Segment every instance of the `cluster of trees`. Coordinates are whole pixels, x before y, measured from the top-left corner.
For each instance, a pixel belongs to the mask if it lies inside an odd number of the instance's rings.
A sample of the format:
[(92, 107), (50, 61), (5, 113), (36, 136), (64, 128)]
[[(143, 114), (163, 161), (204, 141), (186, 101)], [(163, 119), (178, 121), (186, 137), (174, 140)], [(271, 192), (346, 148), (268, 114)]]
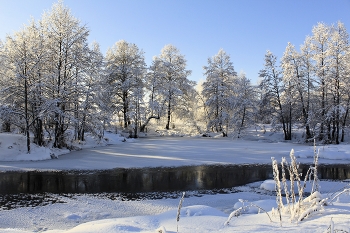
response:
[(38, 145), (44, 145), (44, 136), (46, 132), (54, 147), (60, 148), (65, 146), (65, 132), (70, 127), (74, 128), (75, 138), (83, 140), (84, 131), (92, 124), (102, 125), (104, 114), (100, 114), (101, 110), (96, 108), (95, 97), (98, 93), (95, 86), (103, 69), (103, 57), (97, 44), (88, 47), (87, 38), (89, 34), (88, 29), (72, 16), (69, 10), (60, 3), (54, 5), (51, 12), (45, 13), (40, 21), (36, 22), (33, 20), (21, 30), (6, 38), (0, 49), (1, 70), (0, 89), (1, 104), (0, 115), (4, 131), (9, 131), (12, 124), (17, 127), (27, 136), (27, 148), (30, 152), (30, 132), (34, 133), (33, 140)]
[(222, 132), (225, 137), (231, 131), (237, 132), (239, 138), (242, 129), (247, 125), (252, 125), (254, 122), (254, 115), (257, 109), (257, 100), (256, 92), (251, 84), (249, 79), (247, 79), (244, 73), (238, 75), (235, 71), (229, 55), (222, 49), (213, 57), (208, 59), (208, 65), (203, 67), (205, 72), (206, 80), (202, 85), (203, 87), (201, 94), (205, 100), (204, 105), (206, 109), (207, 126), (211, 131)]
[(117, 121), (118, 125), (129, 133), (131, 137), (137, 137), (138, 133), (144, 131), (151, 119), (161, 119), (167, 130), (173, 127), (171, 123), (174, 118), (180, 119), (200, 133), (211, 131), (220, 132), (225, 136), (233, 132), (239, 137), (242, 130), (248, 126), (258, 123), (271, 123), (276, 127), (281, 127), (287, 140), (291, 139), (293, 125), (302, 125), (305, 129), (306, 139), (316, 138), (325, 142), (336, 143), (344, 140), (345, 129), (348, 125), (348, 115), (350, 103), (349, 79), (350, 65), (350, 55), (348, 35), (343, 24), (329, 26), (321, 23), (314, 27), (312, 36), (307, 37), (299, 52), (289, 43), (279, 65), (276, 57), (269, 50), (265, 56), (265, 67), (260, 72), (260, 86), (253, 86), (243, 72), (237, 75), (228, 54), (222, 49), (214, 56), (208, 59), (208, 64), (203, 67), (206, 80), (196, 90), (194, 82), (187, 79), (192, 72), (186, 68), (186, 59), (174, 45), (166, 45), (161, 51), (160, 55), (154, 57), (151, 65), (147, 67), (144, 60), (144, 52), (135, 45), (122, 40), (118, 42), (103, 56), (97, 43), (88, 44), (89, 29), (72, 15), (69, 9), (59, 2), (37, 22), (33, 20), (21, 30), (7, 37), (4, 42), (0, 42), (0, 117), (2, 124), (2, 131), (10, 131), (14, 126), (27, 136), (27, 148), (29, 153), (31, 141), (41, 146), (49, 143), (58, 148), (67, 147), (67, 138), (84, 141), (84, 132), (90, 132), (102, 139), (105, 127)]
[(311, 36), (306, 37), (304, 44), (302, 44), (299, 51), (289, 42), (279, 65), (276, 57), (272, 53), (268, 51), (265, 56), (265, 67), (260, 73), (261, 81), (260, 85), (261, 97), (261, 102), (260, 115), (263, 121), (270, 121), (273, 115), (272, 121), (281, 124), (283, 130), (285, 139), (290, 140), (292, 136), (292, 126), (297, 123), (301, 124), (305, 129), (306, 140), (315, 138), (327, 143), (334, 143), (339, 144), (340, 141), (344, 141), (345, 131), (349, 123), (348, 119), (350, 99), (350, 53), (349, 36), (344, 25), (340, 21), (335, 25), (328, 25), (321, 23), (314, 27)]
[(59, 2), (37, 22), (33, 20), (21, 30), (7, 37), (3, 44), (0, 40), (0, 115), (3, 131), (10, 131), (14, 126), (27, 136), (27, 148), (29, 153), (31, 140), (40, 146), (49, 143), (58, 148), (66, 147), (68, 137), (72, 140), (84, 140), (84, 132), (90, 132), (102, 139), (104, 128), (116, 119), (120, 122), (121, 126), (129, 132), (131, 136), (136, 137), (139, 130), (143, 131), (151, 118), (167, 117), (166, 129), (170, 128), (170, 119), (174, 112), (186, 106), (183, 95), (191, 95), (195, 83), (187, 79), (191, 72), (186, 69), (186, 61), (177, 48), (171, 45), (166, 45), (162, 50), (160, 55), (155, 57), (152, 65), (148, 70), (144, 60), (144, 53), (135, 45), (122, 40), (109, 49), (106, 56), (101, 55), (98, 43), (88, 44), (89, 30), (72, 15), (69, 9)]
[(276, 130), (282, 129), (284, 133), (284, 140), (292, 140), (292, 128), (296, 126), (304, 127), (306, 140), (316, 139), (326, 143), (339, 143), (344, 141), (346, 129), (349, 125), (350, 89), (350, 51), (349, 36), (344, 25), (340, 21), (336, 25), (327, 25), (321, 22), (313, 28), (311, 36), (307, 36), (299, 51), (296, 50), (294, 45), (288, 43), (280, 62), (272, 52), (268, 51), (265, 55), (265, 66), (259, 73), (260, 80), (258, 87), (253, 87), (243, 74), (237, 75), (227, 54), (222, 50), (216, 55), (208, 60), (208, 65), (204, 67), (206, 80), (203, 84), (202, 96), (205, 100), (205, 105), (207, 109), (208, 127), (217, 132), (222, 132), (225, 137), (230, 129), (239, 135), (242, 128), (257, 123), (271, 123)]

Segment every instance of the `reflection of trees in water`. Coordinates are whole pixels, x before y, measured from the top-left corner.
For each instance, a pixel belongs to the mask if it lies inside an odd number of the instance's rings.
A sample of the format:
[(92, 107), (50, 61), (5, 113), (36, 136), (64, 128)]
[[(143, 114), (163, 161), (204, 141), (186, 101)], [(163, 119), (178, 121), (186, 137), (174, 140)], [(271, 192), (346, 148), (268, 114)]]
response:
[[(86, 171), (77, 171), (41, 172), (37, 171), (23, 172), (6, 172), (0, 173), (0, 194), (37, 193), (100, 193), (105, 192), (110, 193), (114, 192), (125, 193), (156, 192), (165, 192), (197, 190), (209, 190), (235, 187), (256, 181), (259, 181), (272, 178), (272, 170), (271, 165), (211, 165), (199, 166), (167, 167), (131, 169), (121, 169)], [(319, 165), (319, 175), (321, 179), (350, 179), (350, 165), (336, 165)], [(301, 171), (309, 165), (300, 165)], [(301, 172), (306, 175), (306, 170)]]

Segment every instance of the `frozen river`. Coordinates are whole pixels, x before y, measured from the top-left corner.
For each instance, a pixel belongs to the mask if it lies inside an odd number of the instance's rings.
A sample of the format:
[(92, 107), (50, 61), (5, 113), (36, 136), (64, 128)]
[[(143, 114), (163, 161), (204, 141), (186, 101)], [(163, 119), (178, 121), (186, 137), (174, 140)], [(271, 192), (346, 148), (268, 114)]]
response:
[[(275, 157), (279, 162), (282, 157), (288, 157), (291, 149), (295, 149), (295, 154), (302, 153), (309, 153), (311, 158), (299, 159), (297, 160), (302, 163), (312, 163), (313, 147), (305, 145), (286, 143), (269, 143), (256, 141), (234, 140), (223, 138), (218, 139), (212, 138), (167, 137), (156, 137), (139, 139), (131, 143), (125, 143), (103, 147), (99, 147), (74, 151), (66, 155), (62, 155), (57, 159), (38, 161), (26, 161), (4, 162), (0, 162), (0, 171), (20, 170), (24, 171), (33, 170), (91, 170), (102, 169), (125, 168), (158, 167), (168, 167), (193, 165), (234, 164), (271, 164), (271, 157)], [(341, 160), (320, 160), (319, 163), (345, 163)]]

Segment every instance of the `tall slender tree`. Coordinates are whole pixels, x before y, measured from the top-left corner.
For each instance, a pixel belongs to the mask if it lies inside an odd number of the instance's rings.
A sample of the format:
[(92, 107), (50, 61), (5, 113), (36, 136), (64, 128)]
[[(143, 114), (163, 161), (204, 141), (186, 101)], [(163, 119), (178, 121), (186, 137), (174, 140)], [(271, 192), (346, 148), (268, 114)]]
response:
[(1, 112), (2, 118), (8, 119), (12, 117), (11, 122), (22, 128), (26, 136), (27, 152), (30, 153), (30, 128), (34, 126), (34, 136), (37, 141), (36, 141), (40, 146), (42, 143), (42, 132), (40, 126), (35, 125), (40, 119), (40, 115), (43, 110), (40, 101), (40, 94), (37, 90), (41, 88), (38, 82), (40, 79), (40, 74), (45, 57), (44, 47), (44, 41), (35, 22), (31, 21), (29, 25), (17, 32), (12, 36), (7, 37), (5, 46), (3, 50), (2, 57), (6, 64), (3, 68), (1, 83), (2, 88), (0, 94), (3, 104), (4, 104)]
[(306, 128), (306, 138), (314, 137), (314, 132), (312, 132), (311, 128), (314, 128), (316, 124), (316, 119), (312, 119), (313, 114), (314, 116), (315, 109), (313, 108), (314, 104), (314, 91), (315, 87), (314, 74), (315, 72), (314, 63), (312, 59), (311, 41), (311, 37), (307, 36), (303, 45), (301, 45), (301, 70), (303, 78), (304, 84), (304, 99), (303, 97), (304, 103), (305, 113), (303, 112), (305, 128)]
[(227, 136), (228, 131), (226, 126), (226, 133), (224, 130), (224, 126), (228, 124), (230, 116), (229, 112), (232, 104), (233, 92), (234, 80), (237, 74), (234, 69), (233, 64), (230, 59), (230, 56), (221, 48), (218, 53), (214, 56), (212, 58), (208, 58), (208, 65), (203, 67), (205, 72), (206, 80), (203, 84), (202, 94), (206, 99), (206, 105), (208, 109), (210, 122), (209, 123), (208, 128), (213, 128), (217, 132), (222, 132), (224, 136)]
[(140, 102), (143, 98), (143, 91), (142, 93), (144, 76), (146, 72), (146, 66), (144, 60), (144, 53), (134, 44), (129, 43), (123, 40), (117, 42), (114, 46), (107, 51), (106, 58), (107, 81), (109, 85), (108, 91), (117, 111), (120, 109), (123, 115), (123, 124), (124, 128), (128, 128), (128, 126), (132, 124), (131, 120), (135, 119), (133, 124), (134, 128), (138, 126), (139, 122), (138, 118), (140, 107)]
[(291, 140), (291, 128), (288, 120), (292, 119), (286, 119), (286, 112), (284, 107), (283, 96), (285, 91), (285, 87), (282, 81), (282, 72), (279, 68), (277, 62), (277, 57), (269, 51), (265, 55), (265, 67), (259, 73), (260, 78), (262, 79), (259, 86), (263, 91), (263, 99), (265, 99), (273, 105), (274, 109), (274, 113), (277, 121), (281, 122), (285, 140)]
[(328, 84), (327, 80), (329, 76), (329, 62), (328, 49), (330, 37), (330, 31), (328, 26), (322, 23), (318, 23), (312, 30), (313, 35), (311, 37), (311, 48), (315, 65), (315, 74), (317, 78), (316, 80), (319, 91), (318, 91), (320, 98), (321, 105), (319, 109), (318, 118), (321, 119), (319, 133), (319, 139), (322, 140), (326, 139), (325, 135), (330, 138), (330, 123), (327, 113), (329, 107), (328, 104)]
[(191, 73), (191, 71), (186, 69), (186, 59), (175, 46), (169, 44), (163, 47), (160, 55), (154, 58), (155, 61), (153, 70), (154, 74), (158, 81), (158, 87), (159, 103), (163, 106), (161, 113), (166, 115), (166, 125), (165, 127), (168, 131), (170, 128), (170, 124), (172, 115), (176, 110), (179, 104), (179, 101), (187, 94), (188, 90), (192, 89), (195, 84), (194, 82), (189, 80), (188, 77)]
[[(308, 80), (307, 82), (308, 75), (304, 76), (303, 69), (303, 62), (301, 54), (296, 51), (294, 46), (289, 42), (282, 59), (282, 64), (281, 64), (283, 71), (283, 80), (286, 86), (290, 88), (289, 102), (291, 102), (294, 95), (298, 96), (299, 100), (298, 102), (300, 106), (300, 108), (297, 104), (299, 110), (302, 114), (304, 124), (306, 132), (306, 140), (312, 137), (310, 130), (309, 123), (308, 115), (309, 117), (308, 108), (308, 99), (305, 95), (306, 91), (309, 87), (308, 86)], [(292, 109), (289, 110), (292, 111)]]
[(239, 138), (240, 138), (242, 130), (246, 127), (254, 124), (254, 120), (255, 114), (257, 110), (257, 96), (256, 89), (251, 85), (251, 81), (246, 77), (245, 73), (241, 72), (237, 77), (234, 88), (235, 97), (234, 100), (234, 110), (232, 113), (231, 120), (235, 130), (236, 130)]
[(48, 94), (54, 103), (55, 108), (48, 120), (47, 130), (51, 128), (50, 122), (52, 122), (54, 130), (54, 147), (60, 148), (65, 146), (65, 132), (68, 128), (74, 118), (74, 113), (70, 110), (74, 107), (71, 101), (75, 95), (76, 91), (76, 77), (79, 76), (84, 68), (83, 58), (88, 50), (87, 38), (89, 34), (87, 27), (81, 24), (79, 20), (73, 16), (68, 8), (64, 6), (62, 2), (53, 5), (51, 11), (44, 13), (42, 20), (42, 24), (44, 28), (44, 34), (47, 41), (47, 45), (46, 49), (49, 54), (48, 60), (46, 65), (48, 70), (47, 79), (48, 77), (47, 87), (50, 92)]
[(331, 26), (331, 31), (330, 42), (328, 48), (328, 55), (330, 59), (329, 64), (329, 80), (328, 78), (330, 92), (332, 97), (332, 107), (329, 111), (331, 112), (332, 117), (331, 124), (332, 124), (331, 128), (330, 140), (338, 145), (340, 141), (341, 120), (345, 115), (345, 111), (346, 105), (343, 100), (345, 92), (344, 86), (348, 84), (347, 80), (349, 77), (349, 68), (348, 55), (350, 47), (349, 42), (349, 36), (344, 25), (340, 22), (335, 26)]

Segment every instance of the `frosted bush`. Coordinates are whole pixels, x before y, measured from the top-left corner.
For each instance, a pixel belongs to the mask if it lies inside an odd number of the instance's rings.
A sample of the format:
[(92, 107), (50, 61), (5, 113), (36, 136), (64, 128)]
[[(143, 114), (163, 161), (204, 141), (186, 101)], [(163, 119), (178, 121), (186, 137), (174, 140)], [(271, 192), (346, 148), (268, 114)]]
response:
[[(314, 165), (309, 168), (302, 182), (302, 175), (299, 171), (299, 166), (294, 155), (294, 150), (292, 149), (290, 153), (290, 162), (289, 164), (286, 158), (282, 158), (281, 167), (281, 178), (280, 175), (279, 168), (276, 159), (272, 156), (272, 164), (276, 195), (277, 211), (281, 225), (282, 225), (282, 214), (289, 214), (290, 218), (290, 221), (302, 221), (311, 214), (318, 211), (323, 210), (323, 206), (326, 205), (327, 199), (323, 199), (319, 191), (318, 179), (317, 175), (318, 157), (319, 154), (316, 151), (316, 146), (314, 146)], [(306, 187), (307, 181), (312, 182), (312, 190), (310, 195), (304, 199), (304, 191)], [(288, 187), (286, 176), (286, 170), (289, 172), (290, 187)], [(282, 190), (284, 191), (285, 195), (286, 204), (283, 203), (282, 194)], [(295, 192), (297, 187), (297, 193)]]

